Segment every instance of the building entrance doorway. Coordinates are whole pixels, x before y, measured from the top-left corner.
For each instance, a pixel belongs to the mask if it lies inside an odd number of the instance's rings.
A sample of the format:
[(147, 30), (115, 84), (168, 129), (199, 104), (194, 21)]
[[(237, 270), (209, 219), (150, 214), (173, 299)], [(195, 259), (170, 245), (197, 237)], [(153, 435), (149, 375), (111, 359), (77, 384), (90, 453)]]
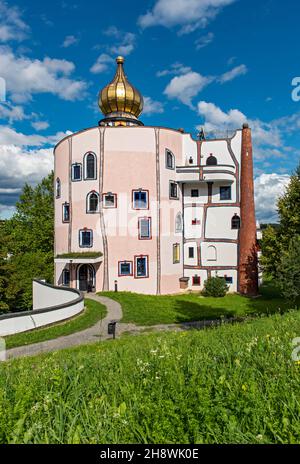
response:
[(82, 264), (78, 269), (78, 287), (80, 291), (91, 292), (95, 291), (95, 271), (93, 266), (89, 264)]

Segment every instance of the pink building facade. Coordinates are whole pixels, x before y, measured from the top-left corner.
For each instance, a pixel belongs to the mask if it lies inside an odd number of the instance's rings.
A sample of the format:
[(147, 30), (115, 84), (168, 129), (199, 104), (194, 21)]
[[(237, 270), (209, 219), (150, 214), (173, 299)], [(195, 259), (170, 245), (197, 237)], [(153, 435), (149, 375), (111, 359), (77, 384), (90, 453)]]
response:
[[(127, 81), (122, 91), (117, 79), (123, 78), (123, 61), (118, 57), (118, 70), (110, 86), (116, 85), (114, 96), (109, 98), (111, 90), (101, 92), (100, 99), (105, 109), (105, 118), (97, 126), (66, 137), (55, 148), (55, 284), (68, 286), (85, 291), (127, 291), (149, 294), (169, 294), (201, 289), (208, 276), (224, 276), (232, 292), (255, 293), (257, 275), (256, 254), (256, 239), (250, 226), (255, 222), (254, 204), (249, 204), (249, 189), (253, 183), (252, 173), (242, 172), (243, 157), (249, 163), (251, 136), (251, 132), (247, 125), (235, 132), (232, 138), (221, 140), (193, 140), (189, 133), (161, 127), (145, 127), (137, 118), (142, 107), (142, 100), (137, 101), (137, 91), (131, 92), (131, 86)], [(248, 211), (241, 224), (241, 203)], [(132, 108), (132, 93), (135, 97), (135, 112)], [(244, 235), (243, 244), (239, 238)]]

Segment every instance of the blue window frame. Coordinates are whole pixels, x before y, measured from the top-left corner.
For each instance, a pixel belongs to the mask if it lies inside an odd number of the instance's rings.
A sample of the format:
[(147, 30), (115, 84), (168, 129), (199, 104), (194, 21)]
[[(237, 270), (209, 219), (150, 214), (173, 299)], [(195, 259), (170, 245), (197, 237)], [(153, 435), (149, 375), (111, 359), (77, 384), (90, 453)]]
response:
[(79, 246), (82, 248), (91, 248), (93, 245), (93, 234), (92, 230), (87, 229), (83, 229), (79, 231)]
[(84, 170), (85, 174), (84, 176), (85, 180), (87, 180), (96, 179), (97, 175), (96, 170), (97, 172), (96, 165), (96, 161), (97, 159), (95, 154), (91, 152), (89, 153), (87, 153), (84, 158)]
[(145, 278), (149, 277), (148, 272), (148, 256), (136, 256), (135, 259), (135, 278)]
[(132, 261), (121, 261), (123, 262), (119, 262), (119, 276), (132, 276)]
[(222, 186), (224, 187), (220, 187), (220, 200), (231, 200), (231, 186)]
[(139, 238), (140, 240), (144, 240), (151, 239), (151, 218), (149, 217), (145, 218), (139, 218), (138, 224), (139, 234)]
[(66, 223), (70, 222), (70, 204), (68, 203), (64, 203), (63, 206), (63, 222)]
[(233, 277), (225, 276), (224, 277), (227, 284), (233, 284)]
[(69, 286), (70, 284), (70, 270), (66, 268), (63, 270), (62, 277), (62, 282), (63, 286)]
[(134, 190), (133, 193), (133, 209), (148, 209), (148, 191), (144, 190)]
[(82, 167), (80, 163), (76, 163), (72, 164), (72, 177), (71, 175), (72, 181), (80, 181), (82, 178)]

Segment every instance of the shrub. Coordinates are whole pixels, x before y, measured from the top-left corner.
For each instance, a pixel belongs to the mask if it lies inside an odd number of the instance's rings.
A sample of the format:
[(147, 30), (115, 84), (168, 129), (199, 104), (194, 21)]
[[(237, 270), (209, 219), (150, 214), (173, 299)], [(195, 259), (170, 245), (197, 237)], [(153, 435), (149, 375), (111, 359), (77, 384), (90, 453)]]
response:
[(290, 301), (293, 305), (300, 296), (300, 236), (296, 236), (290, 240), (289, 247), (288, 251), (284, 252), (282, 255), (280, 265), (278, 268), (278, 281), (283, 297)]
[(202, 293), (204, 296), (217, 297), (224, 297), (228, 291), (229, 287), (226, 283), (225, 279), (222, 277), (217, 277), (210, 277), (205, 281), (204, 286)]

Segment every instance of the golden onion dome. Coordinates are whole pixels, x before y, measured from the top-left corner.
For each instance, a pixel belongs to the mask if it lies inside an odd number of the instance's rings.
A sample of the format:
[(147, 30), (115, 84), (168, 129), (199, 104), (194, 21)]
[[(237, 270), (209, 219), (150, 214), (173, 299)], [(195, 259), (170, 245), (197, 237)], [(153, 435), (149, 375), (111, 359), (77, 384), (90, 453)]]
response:
[(117, 66), (117, 71), (112, 81), (99, 92), (99, 105), (100, 109), (107, 119), (137, 119), (140, 115), (143, 109), (143, 98), (140, 92), (128, 81), (123, 69), (124, 58), (120, 56), (116, 58)]

